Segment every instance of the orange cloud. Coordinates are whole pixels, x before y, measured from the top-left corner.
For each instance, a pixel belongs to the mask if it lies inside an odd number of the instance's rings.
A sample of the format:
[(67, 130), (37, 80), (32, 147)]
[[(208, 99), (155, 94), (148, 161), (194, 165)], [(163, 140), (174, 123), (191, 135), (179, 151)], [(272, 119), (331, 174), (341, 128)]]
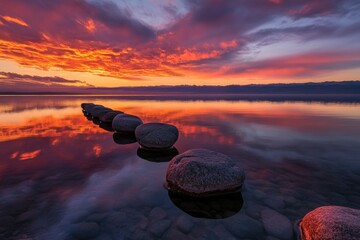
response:
[[(2, 16), (2, 18), (8, 22), (14, 23), (25, 27), (29, 27), (29, 26), (26, 22), (25, 23), (22, 19), (8, 16)], [(0, 25), (2, 25), (1, 23)]]

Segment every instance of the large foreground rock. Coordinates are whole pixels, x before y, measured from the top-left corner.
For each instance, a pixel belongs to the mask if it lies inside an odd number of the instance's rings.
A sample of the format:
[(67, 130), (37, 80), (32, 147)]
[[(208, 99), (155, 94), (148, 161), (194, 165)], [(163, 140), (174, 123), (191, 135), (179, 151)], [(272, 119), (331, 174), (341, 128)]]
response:
[(360, 239), (360, 210), (345, 207), (335, 206), (325, 206), (323, 207), (319, 207), (305, 215), (305, 216), (300, 223), (301, 240), (356, 240)]
[(143, 124), (142, 120), (138, 117), (133, 115), (127, 114), (119, 114), (117, 115), (116, 115), (112, 122), (112, 126), (114, 130), (121, 132), (134, 132), (136, 128), (137, 127), (142, 124)]
[(99, 118), (102, 123), (112, 123), (112, 122), (116, 115), (124, 113), (120, 111), (109, 111), (104, 114), (102, 114)]
[(173, 158), (170, 162), (167, 170), (166, 181), (167, 186), (170, 191), (178, 192), (193, 196), (200, 196), (220, 195), (238, 190), (242, 185), (245, 177), (242, 169), (236, 165), (235, 161), (229, 157), (221, 153), (216, 152), (204, 149), (191, 149)]
[(179, 135), (178, 129), (174, 126), (169, 124), (161, 123), (147, 123), (141, 125), (136, 128), (135, 133), (137, 140), (141, 146), (150, 149), (165, 149), (169, 148), (173, 146), (177, 140)]

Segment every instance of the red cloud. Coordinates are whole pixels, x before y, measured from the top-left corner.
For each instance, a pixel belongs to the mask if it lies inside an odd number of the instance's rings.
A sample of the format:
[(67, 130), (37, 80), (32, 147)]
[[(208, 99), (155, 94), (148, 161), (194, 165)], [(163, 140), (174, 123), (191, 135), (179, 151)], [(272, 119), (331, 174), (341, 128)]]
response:
[[(279, 17), (291, 16), (297, 19), (303, 17), (307, 19), (328, 13), (343, 12), (343, 1), (329, 1), (311, 0), (297, 1), (269, 0), (230, 0), (226, 1), (214, 0), (200, 0), (195, 3), (189, 3), (188, 12), (173, 24), (158, 32), (139, 19), (134, 19), (131, 13), (123, 11), (111, 2), (78, 0), (50, 1), (29, 1), (19, 0), (1, 2), (0, 17), (0, 59), (13, 59), (20, 64), (46, 70), (54, 67), (76, 72), (88, 72), (98, 75), (126, 79), (137, 79), (147, 76), (182, 76), (207, 74), (211, 76), (215, 73), (240, 72), (257, 73), (264, 65), (264, 70), (284, 76), (305, 71), (309, 68), (300, 63), (291, 65), (287, 70), (281, 65), (274, 65), (270, 67), (262, 62), (251, 64), (240, 62), (237, 58), (241, 51), (246, 49), (248, 44), (254, 41), (259, 41), (272, 34), (265, 31), (252, 39), (249, 32)], [(304, 33), (311, 37), (322, 37), (312, 34), (320, 29), (312, 25), (311, 34), (298, 29), (283, 29), (301, 37)], [(327, 31), (336, 33), (336, 27)]]

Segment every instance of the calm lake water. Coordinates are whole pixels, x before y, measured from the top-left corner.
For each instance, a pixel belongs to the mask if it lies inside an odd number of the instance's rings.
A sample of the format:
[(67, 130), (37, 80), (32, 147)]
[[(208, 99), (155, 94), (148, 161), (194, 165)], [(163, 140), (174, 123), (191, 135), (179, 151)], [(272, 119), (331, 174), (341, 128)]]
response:
[[(288, 230), (279, 228), (279, 223), (287, 219), (293, 225), (308, 212), (317, 207), (325, 205), (337, 205), (360, 208), (360, 103), (328, 103), (295, 101), (238, 101), (212, 100), (200, 101), (125, 99), (121, 97), (81, 96), (3, 96), (0, 100), (0, 239), (194, 239), (280, 239)], [(121, 136), (100, 127), (83, 115), (80, 106), (81, 102), (92, 102), (139, 116), (145, 122), (165, 122), (177, 126), (181, 135), (175, 146), (179, 154), (191, 148), (205, 148), (221, 152), (232, 157), (247, 172), (242, 194), (202, 202), (169, 194), (163, 185), (169, 158), (165, 156), (155, 156), (141, 151), (131, 136)], [(274, 217), (264, 213), (273, 213)]]

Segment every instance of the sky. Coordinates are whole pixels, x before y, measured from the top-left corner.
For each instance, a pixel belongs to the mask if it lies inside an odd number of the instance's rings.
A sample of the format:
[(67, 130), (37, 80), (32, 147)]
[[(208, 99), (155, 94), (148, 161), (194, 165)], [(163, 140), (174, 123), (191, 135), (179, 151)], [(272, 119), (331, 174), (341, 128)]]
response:
[(85, 87), (147, 86), (162, 85), (214, 85), (288, 83), (357, 80), (360, 75), (360, 1), (356, 0), (222, 0), (37, 0), (0, 0), (0, 91), (12, 91), (57, 89), (58, 90)]

